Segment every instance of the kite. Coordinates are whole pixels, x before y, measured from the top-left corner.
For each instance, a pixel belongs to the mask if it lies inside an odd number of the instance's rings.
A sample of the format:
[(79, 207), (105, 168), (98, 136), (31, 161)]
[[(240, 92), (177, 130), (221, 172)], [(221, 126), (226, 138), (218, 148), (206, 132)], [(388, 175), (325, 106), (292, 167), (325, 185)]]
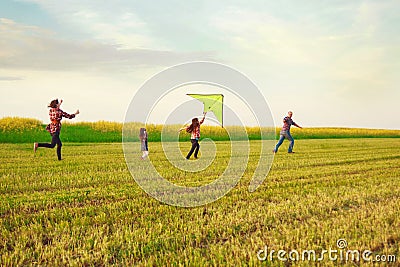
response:
[(210, 111), (213, 112), (215, 116), (223, 128), (223, 100), (224, 96), (221, 94), (186, 94), (200, 101), (204, 104), (204, 111), (202, 112), (206, 112)]

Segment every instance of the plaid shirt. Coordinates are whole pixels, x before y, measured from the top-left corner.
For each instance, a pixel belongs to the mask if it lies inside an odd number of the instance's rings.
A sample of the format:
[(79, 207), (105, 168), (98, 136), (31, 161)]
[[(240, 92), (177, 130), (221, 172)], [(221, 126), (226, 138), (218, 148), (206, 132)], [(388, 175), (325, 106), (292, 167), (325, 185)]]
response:
[(283, 120), (283, 124), (284, 122), (281, 132), (289, 132), (290, 130), (291, 125), (299, 126), (289, 117), (287, 115)]
[(58, 108), (51, 108), (49, 112), (50, 120), (52, 122), (48, 125), (46, 129), (52, 134), (61, 130), (61, 121), (63, 117), (65, 117), (69, 119), (71, 119), (75, 117), (75, 114), (69, 114), (65, 112)]
[(204, 121), (205, 118), (203, 116), (203, 119), (198, 123), (201, 124), (197, 127), (195, 127), (191, 133), (191, 139), (200, 139), (200, 126)]
[(142, 141), (147, 141), (148, 140), (148, 136), (147, 131), (144, 131), (142, 135), (141, 133), (139, 136), (139, 139)]

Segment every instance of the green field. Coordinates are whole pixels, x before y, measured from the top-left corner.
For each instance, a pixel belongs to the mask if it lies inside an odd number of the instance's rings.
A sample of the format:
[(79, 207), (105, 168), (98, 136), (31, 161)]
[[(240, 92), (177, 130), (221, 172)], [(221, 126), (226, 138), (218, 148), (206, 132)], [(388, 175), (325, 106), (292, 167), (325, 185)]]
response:
[[(123, 129), (129, 136), (129, 141), (137, 141), (140, 127), (146, 127), (151, 142), (157, 142), (161, 141), (162, 132), (164, 135), (163, 140), (174, 140), (178, 129), (183, 125), (155, 125), (153, 124), (145, 125), (141, 123), (127, 123), (124, 128), (123, 123), (103, 121), (71, 123), (66, 119), (62, 126), (61, 137), (62, 141), (66, 142), (83, 143), (91, 142), (98, 143), (121, 142)], [(0, 143), (21, 143), (48, 142), (51, 138), (45, 129), (46, 124), (38, 120), (29, 118), (10, 117), (0, 118)], [(350, 128), (336, 128), (332, 127), (324, 128), (317, 127), (300, 129), (293, 127), (292, 132), (296, 139), (328, 139), (351, 138), (400, 138), (400, 130), (376, 129)], [(235, 126), (222, 127), (202, 125), (202, 138), (210, 138), (215, 141), (227, 141), (231, 140), (227, 132), (234, 133), (240, 132), (242, 128)], [(261, 140), (260, 128), (254, 127), (245, 127), (246, 137), (239, 134), (241, 141), (244, 138), (251, 140)], [(264, 133), (267, 132), (263, 139), (278, 139), (280, 128), (262, 128)], [(191, 136), (183, 131), (179, 136), (179, 141), (189, 141)]]
[[(348, 248), (354, 250), (371, 250), (376, 255), (394, 255), (398, 258), (392, 266), (400, 264), (400, 164), (400, 138), (359, 138), (355, 139), (320, 139), (296, 140), (295, 154), (286, 154), (287, 141), (282, 145), (280, 153), (276, 154), (270, 173), (264, 183), (253, 193), (248, 193), (248, 185), (258, 160), (257, 155), (252, 153), (245, 173), (237, 186), (222, 199), (201, 207), (183, 208), (165, 205), (150, 197), (138, 186), (128, 171), (120, 143), (65, 143), (63, 149), (64, 161), (56, 161), (55, 150), (41, 149), (34, 156), (31, 144), (0, 144), (1, 175), (0, 186), (1, 193), (0, 216), (1, 229), (0, 242), (0, 266), (34, 265), (39, 266), (105, 266), (109, 265), (188, 266), (305, 266), (316, 265), (314, 261), (281, 262), (274, 255), (274, 260), (261, 262), (257, 258), (257, 252), (266, 246), (272, 250), (314, 250), (318, 253), (325, 249), (337, 249), (336, 241), (341, 238), (347, 239)], [(161, 150), (161, 142), (149, 143), (151, 159), (161, 173), (178, 184), (200, 185), (209, 182), (224, 171), (226, 160), (230, 155), (227, 142), (216, 142), (218, 153), (212, 165), (203, 172), (190, 174), (175, 170), (168, 165)], [(329, 261), (327, 255), (321, 266), (355, 266), (354, 262)], [(251, 141), (251, 149), (257, 150), (260, 141)], [(187, 152), (188, 142), (182, 142), (181, 150)]]

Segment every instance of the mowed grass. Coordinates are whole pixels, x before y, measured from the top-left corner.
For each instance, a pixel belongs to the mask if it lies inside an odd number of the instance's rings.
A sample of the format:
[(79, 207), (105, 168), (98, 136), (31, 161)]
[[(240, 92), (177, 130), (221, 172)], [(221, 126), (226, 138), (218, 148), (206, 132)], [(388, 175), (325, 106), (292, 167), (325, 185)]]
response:
[[(0, 266), (32, 265), (51, 266), (67, 265), (74, 266), (140, 265), (160, 266), (285, 266), (284, 262), (278, 261), (275, 254), (274, 261), (259, 262), (257, 252), (267, 246), (272, 250), (312, 250), (337, 249), (336, 242), (340, 237), (347, 240), (349, 249), (372, 250), (375, 254), (396, 255), (399, 263), (400, 223), (400, 139), (377, 139), (340, 139), (296, 140), (295, 154), (286, 154), (287, 140), (276, 155), (270, 172), (264, 183), (253, 193), (248, 193), (248, 186), (258, 160), (257, 155), (252, 153), (245, 174), (237, 186), (222, 199), (201, 207), (183, 208), (165, 205), (150, 197), (140, 189), (128, 171), (122, 150), (122, 145), (117, 143), (91, 144), (65, 143), (63, 149), (64, 161), (56, 161), (55, 150), (40, 149), (34, 157), (31, 144), (0, 144), (0, 204)], [(151, 159), (161, 173), (179, 183), (206, 183), (225, 170), (223, 158), (230, 155), (228, 142), (216, 142), (218, 151), (215, 164), (202, 172), (183, 175), (163, 161), (164, 156), (160, 143), (149, 142)], [(323, 266), (354, 266), (352, 262), (329, 262), (327, 254)], [(292, 263), (296, 266), (310, 266), (316, 263), (308, 261)], [(251, 149), (257, 150), (260, 142), (251, 140)], [(190, 146), (186, 142), (180, 145), (184, 154)]]
[[(82, 122), (74, 123), (74, 121), (64, 119), (61, 133), (61, 137), (64, 142), (83, 143), (108, 143), (112, 142), (119, 143), (122, 141), (138, 141), (139, 129), (142, 127), (146, 127), (149, 136), (149, 140), (153, 142), (181, 140), (179, 141), (190, 141), (190, 134), (183, 131), (179, 134), (176, 132), (184, 125), (158, 125), (133, 122), (124, 124), (117, 122), (102, 121), (92, 122)], [(0, 143), (23, 143), (46, 142), (51, 139), (49, 134), (45, 129), (47, 125), (37, 119), (13, 117), (0, 118)], [(320, 128), (316, 127), (299, 129), (292, 126), (292, 134), (296, 136), (296, 139), (319, 139), (354, 138), (400, 138), (400, 130), (378, 129), (346, 128)], [(262, 131), (264, 140), (271, 140), (278, 139), (281, 128), (268, 128), (250, 127), (228, 126), (224, 128), (217, 126), (202, 125), (201, 130), (203, 138), (210, 138), (215, 141), (246, 140), (260, 140)]]

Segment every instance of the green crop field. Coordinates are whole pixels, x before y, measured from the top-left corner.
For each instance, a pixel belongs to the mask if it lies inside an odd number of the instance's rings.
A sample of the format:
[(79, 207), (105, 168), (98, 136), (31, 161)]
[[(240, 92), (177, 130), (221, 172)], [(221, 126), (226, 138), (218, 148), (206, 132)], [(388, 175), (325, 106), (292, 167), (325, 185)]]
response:
[[(140, 127), (146, 127), (149, 137), (152, 142), (161, 141), (162, 134), (164, 134), (164, 140), (173, 140), (178, 130), (183, 125), (155, 125), (153, 124), (145, 125), (141, 123), (127, 123), (124, 128), (123, 123), (105, 121), (70, 123), (67, 120), (62, 127), (61, 139), (66, 142), (91, 142), (102, 143), (113, 142), (121, 142), (123, 128), (125, 133), (129, 134), (130, 141), (137, 141)], [(20, 143), (45, 142), (52, 138), (45, 130), (46, 124), (36, 119), (13, 117), (0, 118), (0, 143)], [(316, 139), (349, 138), (400, 138), (400, 130), (376, 129), (348, 128), (309, 128), (299, 129), (295, 128), (291, 130), (297, 139)], [(216, 141), (230, 141), (229, 133), (236, 133), (243, 128), (234, 126), (228, 126), (224, 128), (214, 126), (202, 125), (202, 138), (208, 137)], [(260, 128), (254, 127), (245, 127), (248, 140), (260, 140)], [(265, 139), (278, 139), (280, 128), (263, 128), (264, 133), (267, 132)], [(189, 141), (191, 136), (183, 131), (179, 136), (179, 141)]]
[[(296, 140), (295, 154), (286, 154), (287, 140), (275, 156), (270, 173), (262, 185), (253, 193), (248, 192), (248, 185), (258, 161), (257, 155), (252, 153), (245, 173), (235, 188), (218, 201), (197, 208), (185, 208), (170, 206), (159, 202), (142, 191), (128, 171), (120, 143), (65, 143), (63, 147), (63, 162), (56, 161), (55, 150), (41, 148), (34, 156), (31, 144), (0, 143), (0, 198), (0, 266), (107, 266), (112, 265), (129, 266), (133, 265), (164, 266), (316, 266), (315, 261), (278, 261), (276, 252), (271, 260), (260, 261), (256, 255), (267, 246), (269, 251), (316, 250), (318, 256), (325, 250), (338, 249), (336, 242), (340, 239), (346, 239), (348, 250), (372, 250), (372, 256), (381, 255), (392, 261), (396, 256), (394, 267), (400, 263), (400, 138), (360, 138), (355, 139), (312, 139)], [(202, 172), (188, 173), (172, 169), (164, 159), (160, 142), (149, 143), (151, 160), (159, 172), (178, 184), (198, 185), (210, 182), (223, 172), (230, 154), (228, 142), (218, 141), (216, 159), (211, 166)], [(330, 261), (326, 254), (322, 266), (352, 266), (366, 263), (340, 260)], [(184, 154), (189, 148), (189, 142), (181, 142), (181, 148)], [(251, 141), (251, 150), (259, 147), (260, 141)]]

